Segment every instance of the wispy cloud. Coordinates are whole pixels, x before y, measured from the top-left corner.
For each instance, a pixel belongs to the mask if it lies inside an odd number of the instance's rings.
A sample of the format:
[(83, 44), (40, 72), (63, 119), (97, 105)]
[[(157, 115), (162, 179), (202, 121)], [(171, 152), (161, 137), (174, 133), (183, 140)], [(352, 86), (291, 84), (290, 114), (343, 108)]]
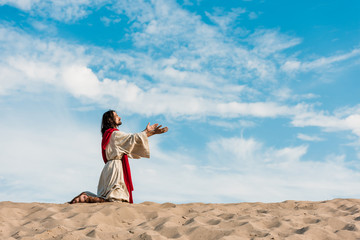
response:
[[(3, 56), (0, 66), (4, 73), (0, 79), (2, 83), (1, 90), (3, 94), (16, 89), (41, 91), (41, 86), (45, 87), (50, 85), (68, 92), (78, 98), (104, 106), (116, 101), (121, 110), (131, 113), (143, 114), (147, 116), (163, 114), (173, 117), (183, 116), (190, 117), (213, 116), (223, 118), (236, 118), (242, 116), (265, 118), (285, 117), (290, 119), (292, 124), (297, 127), (314, 126), (333, 131), (351, 131), (360, 137), (360, 131), (357, 125), (358, 115), (349, 113), (341, 117), (314, 110), (311, 106), (303, 103), (291, 105), (270, 101), (259, 101), (257, 89), (253, 89), (245, 85), (234, 85), (233, 80), (217, 74), (211, 68), (201, 67), (198, 71), (194, 71), (183, 63), (184, 59), (175, 57), (158, 59), (141, 53), (125, 53), (115, 54), (109, 50), (70, 44), (61, 41), (41, 40), (26, 34), (17, 29), (2, 27), (0, 30), (3, 34), (1, 39)], [(119, 66), (124, 65), (131, 75), (118, 73), (119, 79), (113, 79), (105, 77), (101, 79), (101, 72), (105, 71), (110, 72), (106, 68)], [(92, 66), (100, 67), (100, 71), (94, 72)], [(144, 75), (150, 76), (152, 80), (147, 80)], [(280, 51), (283, 47), (274, 47)]]
[(215, 8), (213, 13), (206, 12), (206, 15), (209, 19), (220, 27), (220, 29), (225, 30), (225, 31), (230, 28), (233, 29), (233, 28), (235, 22), (242, 14), (246, 13), (246, 9), (242, 8), (234, 8), (229, 12), (225, 12), (220, 8)]
[(104, 23), (105, 26), (110, 26), (110, 24), (119, 23), (121, 20), (121, 18), (111, 16), (109, 17), (104, 16), (99, 19)]
[(34, 0), (14, 0), (16, 1), (8, 0), (1, 0), (0, 5), (7, 4), (18, 8), (24, 11), (27, 11), (34, 15), (38, 15), (49, 18), (55, 19), (59, 21), (70, 22), (86, 17), (92, 11), (88, 8), (94, 8), (102, 5), (111, 1), (106, 0), (94, 0), (68, 1), (46, 0), (48, 1)]
[(290, 102), (288, 101), (293, 101), (297, 102), (305, 100), (314, 99), (318, 98), (319, 96), (312, 93), (302, 94), (297, 94), (291, 89), (287, 87), (280, 87), (282, 88), (275, 89), (272, 93), (273, 96), (275, 96), (276, 100), (280, 102), (285, 101)]
[(312, 136), (300, 133), (297, 135), (297, 139), (298, 138), (305, 141), (314, 141), (316, 142), (325, 140), (323, 138), (316, 136)]
[[(157, 201), (163, 202), (175, 199), (180, 202), (185, 201), (191, 196), (192, 201), (217, 202), (227, 198), (227, 202), (250, 201), (282, 201), (288, 199), (306, 200), (311, 199), (317, 200), (328, 199), (341, 196), (357, 196), (358, 186), (345, 184), (350, 181), (358, 181), (360, 177), (358, 173), (350, 169), (351, 165), (346, 164), (345, 155), (330, 155), (322, 162), (305, 158), (309, 147), (305, 145), (281, 148), (276, 148), (268, 146), (253, 138), (222, 138), (208, 142), (208, 155), (203, 157), (210, 160), (207, 165), (199, 164), (200, 159), (195, 159), (190, 156), (173, 154), (168, 152), (160, 154), (156, 148), (153, 154), (153, 162), (141, 160), (133, 165), (136, 176), (152, 176), (136, 180), (136, 185), (139, 191), (143, 193), (139, 200), (153, 199)], [(155, 196), (151, 193), (155, 190), (159, 194)], [(172, 156), (169, 163), (168, 155)], [(161, 181), (165, 185), (158, 185)]]
[[(238, 31), (224, 32), (222, 25), (228, 25), (246, 10), (240, 9), (233, 9), (228, 13), (218, 10), (218, 13), (206, 14), (212, 19), (220, 24), (214, 26), (204, 23), (199, 16), (180, 8), (175, 2), (164, 2), (159, 0), (151, 4), (147, 3), (143, 4), (131, 4), (126, 2), (121, 4), (115, 5), (114, 9), (119, 12), (124, 12), (133, 22), (132, 27), (134, 31), (132, 35), (135, 43), (140, 48), (147, 49), (165, 57), (171, 56), (182, 61), (177, 63), (172, 66), (183, 71), (190, 70), (193, 72), (210, 72), (212, 75), (233, 80), (246, 82), (249, 78), (262, 79), (273, 79), (276, 73), (277, 63), (265, 57), (270, 54), (274, 54), (299, 43), (300, 39), (281, 34), (275, 30), (260, 30), (248, 37), (247, 30), (244, 30), (244, 41), (239, 42)], [(244, 42), (248, 41), (254, 48), (250, 49)]]
[[(266, 119), (288, 122), (286, 128), (316, 127), (324, 131), (352, 132), (351, 140), (358, 141), (360, 134), (360, 109), (358, 105), (329, 109), (313, 100), (322, 101), (318, 95), (292, 88), (292, 82), (303, 81), (295, 77), (298, 73), (324, 71), (355, 59), (354, 64), (358, 64), (359, 49), (355, 48), (347, 53), (332, 53), (312, 59), (295, 52), (291, 48), (301, 46), (302, 37), (285, 33), (280, 29), (247, 29), (236, 22), (243, 17), (256, 18), (254, 14), (242, 8), (208, 10), (206, 15), (212, 22), (208, 24), (199, 14), (184, 9), (175, 1), (156, 0), (114, 1), (87, 0), (81, 1), (55, 1), (19, 0), (0, 2), (17, 7), (31, 16), (39, 16), (31, 24), (37, 31), (46, 32), (46, 22), (54, 20), (70, 24), (88, 16), (106, 3), (107, 16), (97, 16), (104, 25), (109, 25), (123, 19), (127, 39), (132, 47), (126, 50), (71, 42), (57, 37), (38, 36), (4, 21), (0, 27), (0, 95), (7, 110), (1, 120), (1, 130), (7, 138), (0, 139), (2, 145), (8, 146), (1, 154), (1, 160), (11, 159), (25, 168), (20, 170), (13, 164), (8, 164), (0, 170), (0, 184), (4, 190), (0, 195), (1, 199), (14, 200), (21, 192), (23, 200), (32, 200), (27, 191), (37, 192), (34, 186), (40, 188), (36, 199), (57, 201), (60, 193), (66, 201), (85, 187), (94, 190), (101, 165), (98, 158), (98, 136), (86, 131), (83, 125), (72, 121), (71, 116), (67, 116), (69, 109), (85, 110), (111, 107), (138, 116), (166, 116), (169, 122), (181, 119), (187, 121), (207, 119), (206, 127), (220, 126), (230, 130), (257, 127)], [(199, 140), (207, 147), (188, 153), (184, 145), (173, 147), (173, 150), (162, 150), (156, 136), (152, 140), (152, 160), (134, 161), (135, 188), (139, 193), (138, 200), (167, 201), (224, 201), (279, 201), (287, 199), (323, 199), (335, 197), (358, 196), (358, 187), (347, 183), (359, 182), (359, 173), (351, 169), (353, 163), (349, 155), (327, 152), (322, 159), (311, 159), (308, 155), (314, 141), (324, 140), (315, 134), (297, 134), (298, 138), (307, 142), (302, 145), (277, 147), (265, 144), (270, 141), (239, 137), (231, 133), (232, 137), (217, 136)], [(29, 93), (49, 99), (70, 99), (77, 104), (54, 101), (52, 106), (62, 106), (48, 109), (45, 102), (31, 104), (36, 105), (33, 124), (13, 121), (9, 116), (18, 114), (5, 102), (10, 98), (27, 103), (30, 98), (22, 97)], [(15, 156), (13, 151), (20, 143), (24, 150)], [(66, 150), (55, 157), (59, 146)], [(51, 32), (56, 33), (59, 25), (54, 24)], [(12, 128), (11, 133), (8, 126), (21, 126), (25, 129)], [(63, 173), (58, 173), (57, 168), (65, 169)], [(60, 182), (61, 186), (51, 188)], [(39, 157), (33, 153), (43, 153)], [(94, 162), (88, 162), (95, 156)], [(44, 179), (50, 179), (46, 185)]]
[[(99, 131), (88, 131), (84, 125), (76, 123), (67, 109), (54, 108), (54, 106), (63, 104), (56, 92), (52, 92), (52, 97), (39, 98), (35, 99), (31, 95), (25, 96), (18, 107), (9, 109), (2, 106), (3, 117), (1, 121), (0, 130), (7, 138), (0, 138), (0, 143), (3, 147), (0, 156), (1, 167), (0, 172), (0, 199), (10, 201), (34, 201), (63, 203), (69, 200), (82, 189), (96, 190), (100, 170), (102, 166), (99, 143), (101, 136)], [(90, 127), (98, 130), (98, 125)], [(39, 107), (34, 109), (34, 104)], [(16, 119), (11, 117), (17, 115)], [(17, 128), (13, 126), (22, 126)]]
[(286, 61), (282, 67), (283, 70), (288, 72), (299, 71), (308, 71), (325, 68), (328, 68), (334, 65), (334, 64), (344, 62), (352, 58), (359, 57), (360, 55), (360, 48), (356, 48), (347, 53), (341, 54), (337, 54), (332, 56), (326, 57), (321, 57), (312, 61), (302, 62), (298, 60), (290, 60)]
[(254, 45), (254, 47), (253, 51), (257, 54), (263, 57), (279, 52), (297, 45), (301, 43), (301, 39), (299, 38), (293, 37), (283, 34), (279, 33), (279, 31), (275, 30), (269, 30), (265, 29), (267, 30), (258, 30), (250, 36), (249, 37), (249, 42)]
[(358, 124), (360, 120), (360, 114), (354, 113), (347, 115), (343, 117), (338, 117), (334, 115), (327, 114), (323, 111), (315, 112), (317, 111), (312, 110), (310, 106), (304, 106), (299, 106), (297, 113), (294, 116), (291, 122), (294, 126), (299, 127), (312, 126), (319, 127), (327, 131), (350, 131), (359, 137), (360, 135), (360, 127)]
[(249, 18), (249, 19), (253, 20), (258, 18), (258, 14), (254, 12), (251, 12), (248, 14)]

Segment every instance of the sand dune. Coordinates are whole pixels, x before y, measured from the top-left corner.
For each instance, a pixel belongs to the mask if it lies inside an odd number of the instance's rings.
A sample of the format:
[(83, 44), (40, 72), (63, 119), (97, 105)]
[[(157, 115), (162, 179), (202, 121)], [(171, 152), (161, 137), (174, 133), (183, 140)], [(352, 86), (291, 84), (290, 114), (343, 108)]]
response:
[(226, 240), (251, 239), (360, 239), (360, 199), (335, 199), (328, 201), (317, 202), (303, 201), (287, 201), (279, 203), (247, 203), (225, 204), (206, 204), (200, 203), (178, 204), (167, 203), (161, 204), (150, 202), (132, 205), (124, 203), (78, 204), (66, 204), (27, 203), (0, 202), (0, 239), (136, 239), (140, 240), (161, 239), (188, 239), (201, 240), (222, 239)]

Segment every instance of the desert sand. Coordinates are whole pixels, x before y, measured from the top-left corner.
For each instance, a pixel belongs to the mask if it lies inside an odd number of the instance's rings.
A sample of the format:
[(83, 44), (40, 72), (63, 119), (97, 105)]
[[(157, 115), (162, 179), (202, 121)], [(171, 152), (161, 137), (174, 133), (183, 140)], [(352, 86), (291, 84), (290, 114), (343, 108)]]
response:
[(198, 203), (181, 204), (145, 202), (138, 204), (117, 203), (73, 204), (26, 203), (0, 202), (0, 239), (145, 239), (187, 239), (202, 240), (221, 239), (225, 240), (238, 239), (360, 239), (360, 199), (336, 199), (327, 201), (316, 202), (306, 201), (287, 201), (279, 203), (259, 203), (210, 204)]

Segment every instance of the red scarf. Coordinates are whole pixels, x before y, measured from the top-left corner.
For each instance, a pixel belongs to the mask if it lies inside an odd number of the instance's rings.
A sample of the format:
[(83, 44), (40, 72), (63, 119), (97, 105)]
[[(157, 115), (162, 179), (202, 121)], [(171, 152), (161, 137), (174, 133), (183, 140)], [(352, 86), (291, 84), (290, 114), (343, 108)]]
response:
[[(131, 176), (130, 168), (127, 154), (124, 154), (122, 158), (122, 165), (124, 176), (125, 184), (128, 190), (129, 194), (129, 202), (132, 203), (133, 203), (132, 191), (134, 190), (133, 187)], [(109, 128), (111, 129), (107, 129), (103, 135), (101, 146), (102, 148), (102, 156), (105, 163), (106, 164), (108, 160), (107, 161), (105, 150), (110, 140), (111, 134), (115, 131), (119, 131), (118, 129), (114, 128)]]

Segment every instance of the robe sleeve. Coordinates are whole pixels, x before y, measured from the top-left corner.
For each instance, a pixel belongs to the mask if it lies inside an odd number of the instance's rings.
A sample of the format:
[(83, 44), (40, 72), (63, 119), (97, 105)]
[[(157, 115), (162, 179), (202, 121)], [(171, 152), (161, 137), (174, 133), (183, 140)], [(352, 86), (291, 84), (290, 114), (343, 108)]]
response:
[(109, 144), (116, 148), (117, 156), (118, 157), (122, 157), (123, 154), (127, 154), (129, 158), (137, 159), (140, 158), (149, 158), (150, 156), (149, 146), (148, 142), (148, 138), (145, 132), (143, 132), (132, 134), (126, 133), (119, 131), (114, 131), (111, 137), (113, 139), (109, 140), (114, 144)]

